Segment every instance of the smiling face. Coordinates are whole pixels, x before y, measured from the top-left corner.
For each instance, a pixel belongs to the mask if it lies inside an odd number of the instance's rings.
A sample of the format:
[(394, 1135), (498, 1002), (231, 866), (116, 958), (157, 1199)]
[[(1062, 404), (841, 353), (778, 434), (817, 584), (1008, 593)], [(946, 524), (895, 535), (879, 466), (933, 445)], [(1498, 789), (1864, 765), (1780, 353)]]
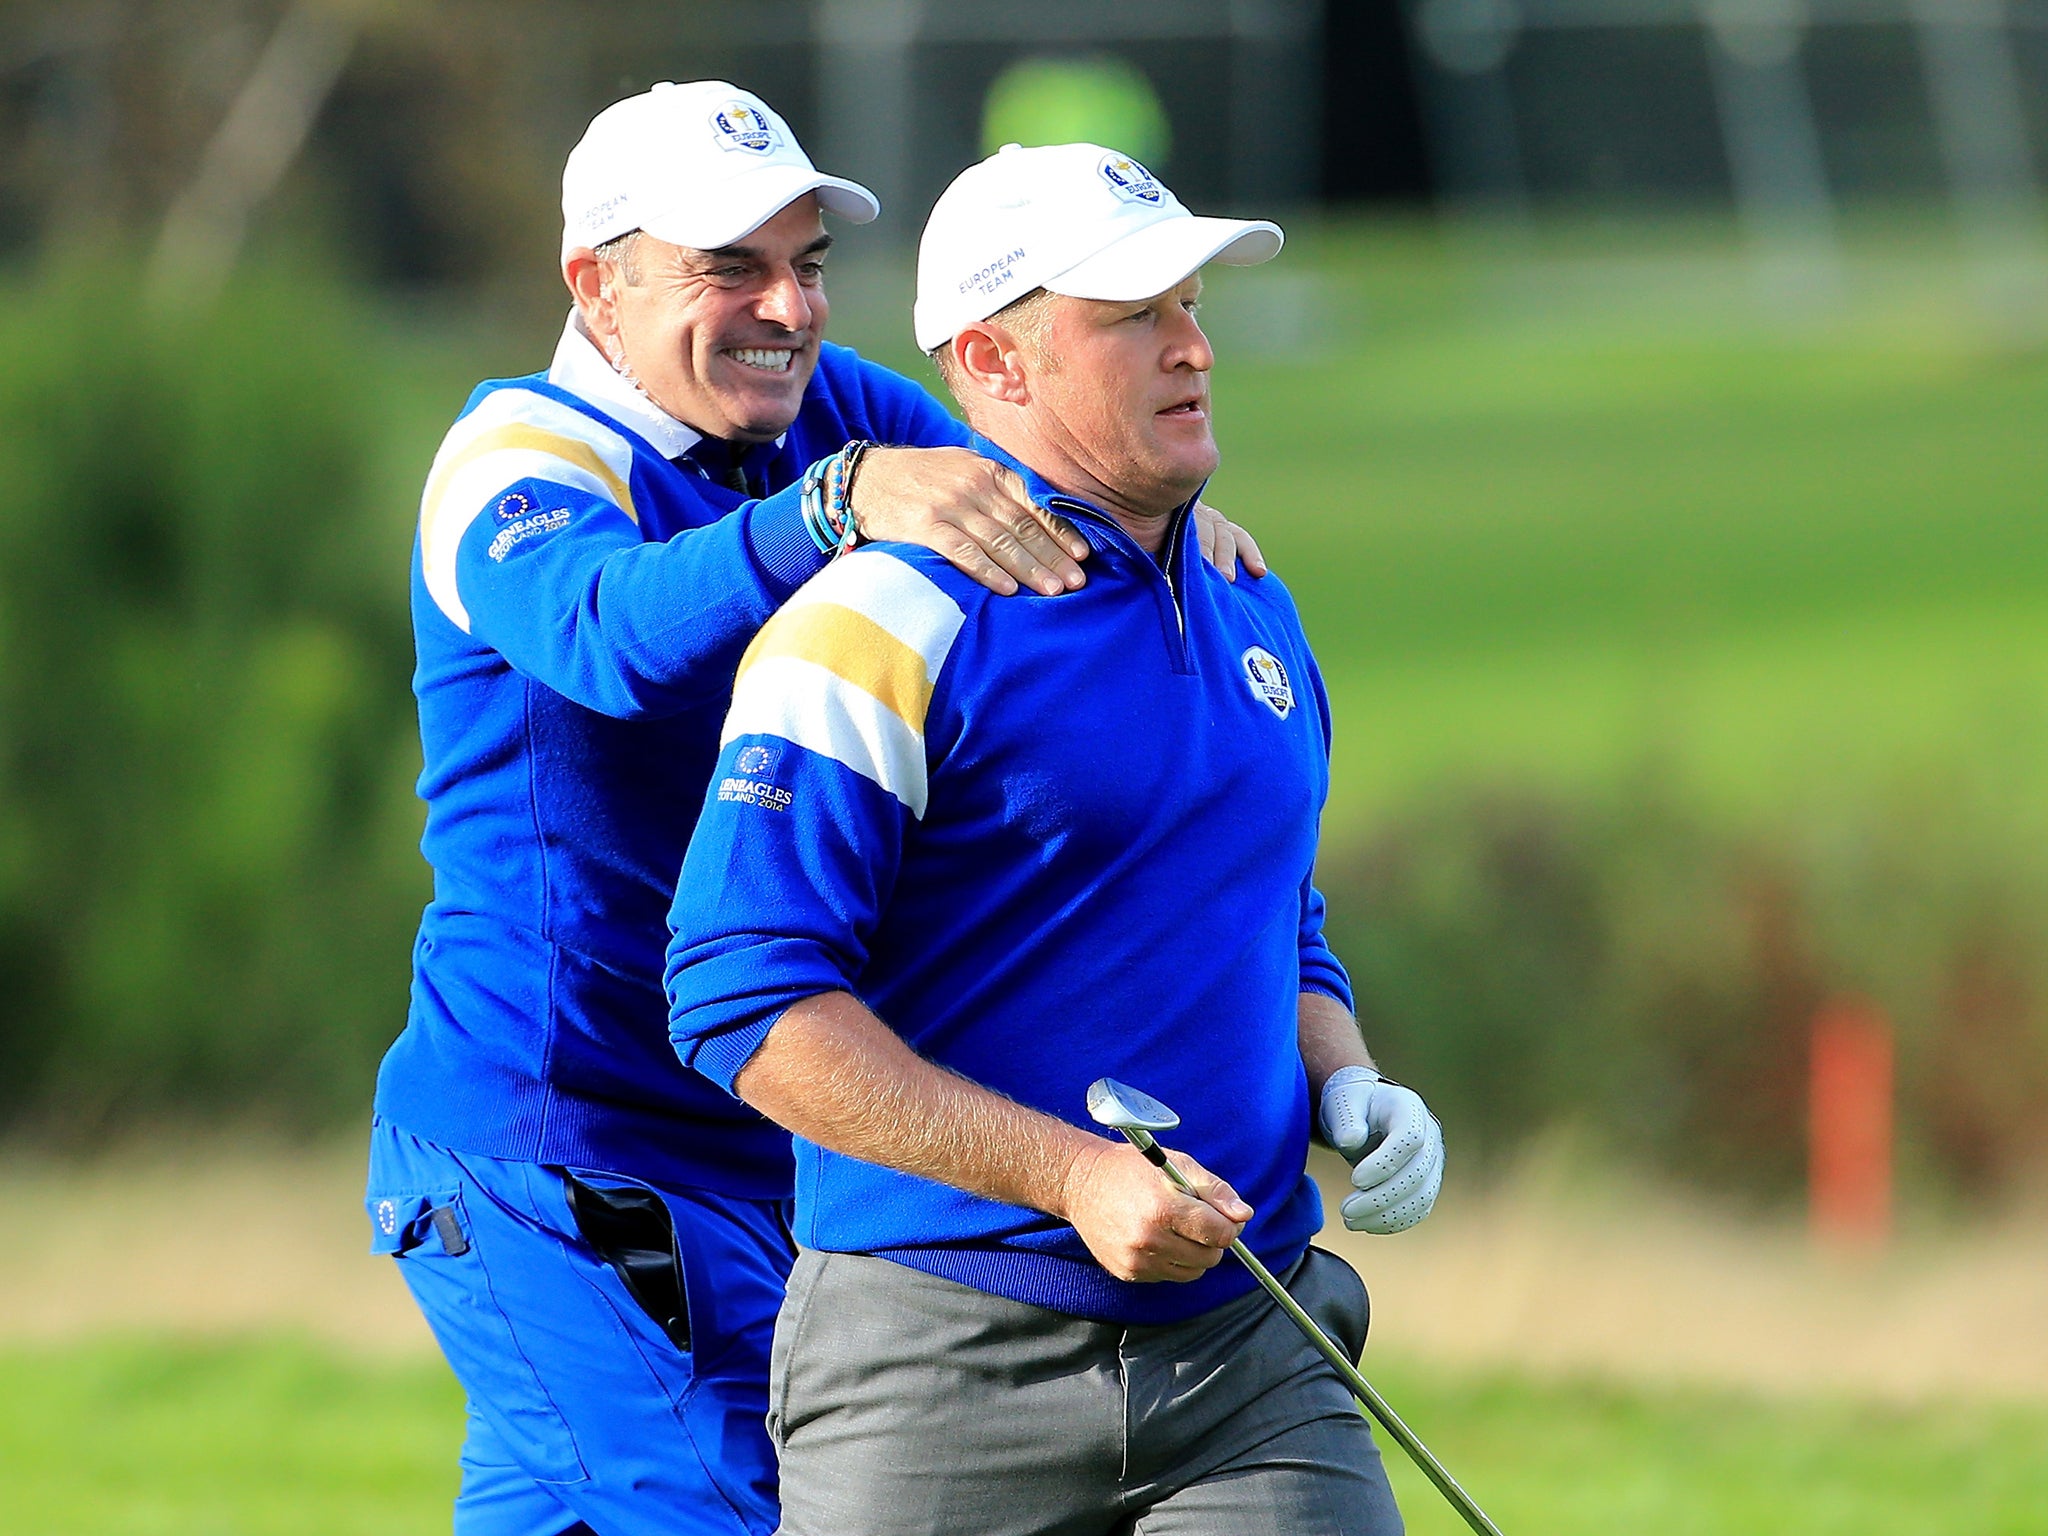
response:
[(670, 415), (708, 436), (752, 442), (775, 439), (793, 423), (817, 361), (828, 310), (823, 287), (824, 256), (829, 245), (815, 196), (806, 194), (731, 247), (708, 251), (677, 246), (642, 233), (635, 239), (630, 263), (611, 263), (581, 251), (564, 262), (564, 272), (592, 338), (608, 357)]

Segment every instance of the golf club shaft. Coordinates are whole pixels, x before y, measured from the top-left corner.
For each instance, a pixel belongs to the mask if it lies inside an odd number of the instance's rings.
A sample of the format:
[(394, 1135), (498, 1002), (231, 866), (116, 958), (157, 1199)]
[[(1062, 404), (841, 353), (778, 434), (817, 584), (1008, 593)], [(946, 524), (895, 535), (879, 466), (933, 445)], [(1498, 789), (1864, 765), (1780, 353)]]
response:
[[(1379, 1395), (1344, 1352), (1298, 1304), (1260, 1259), (1237, 1239), (1229, 1247), (1322, 1357), (1337, 1371), (1349, 1389), (1479, 1536), (1501, 1536), (1499, 1529), (1460, 1486), (1426, 1446)], [(1148, 1132), (1125, 1128), (1122, 1133), (1179, 1189), (1197, 1199), (1201, 1198)]]

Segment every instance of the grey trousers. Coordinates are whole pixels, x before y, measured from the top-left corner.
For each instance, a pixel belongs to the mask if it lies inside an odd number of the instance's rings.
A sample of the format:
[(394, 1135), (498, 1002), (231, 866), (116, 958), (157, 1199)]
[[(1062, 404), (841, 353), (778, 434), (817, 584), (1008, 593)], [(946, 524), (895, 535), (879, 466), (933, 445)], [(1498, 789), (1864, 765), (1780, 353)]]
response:
[[(775, 1328), (768, 1426), (781, 1462), (782, 1536), (1399, 1536), (1402, 1526), (1372, 1434), (1342, 1384), (1261, 1290), (1179, 1325), (1123, 1329), (996, 1297), (874, 1257), (801, 1251)], [(1363, 1284), (1342, 1260), (1313, 1249), (1286, 1280), (1297, 1301), (1355, 1356), (1364, 1344), (1369, 1309)]]

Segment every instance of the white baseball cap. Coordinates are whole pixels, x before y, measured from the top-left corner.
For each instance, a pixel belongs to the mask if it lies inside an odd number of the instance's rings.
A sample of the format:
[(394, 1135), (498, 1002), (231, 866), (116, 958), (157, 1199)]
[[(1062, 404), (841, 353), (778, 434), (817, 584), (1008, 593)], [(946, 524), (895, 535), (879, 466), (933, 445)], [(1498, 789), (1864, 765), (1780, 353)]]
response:
[(1170, 289), (1211, 260), (1251, 266), (1277, 255), (1285, 238), (1275, 223), (1195, 216), (1161, 183), (1132, 158), (1098, 144), (1078, 143), (1029, 149), (1013, 144), (962, 172), (936, 201), (920, 242), (914, 324), (918, 346), (928, 352), (1038, 287), (1076, 298), (1121, 301), (1145, 300)]
[(639, 229), (674, 244), (701, 249), (717, 249), (745, 237), (799, 197), (815, 192), (822, 207), (855, 223), (869, 222), (880, 212), (877, 198), (859, 183), (818, 173), (782, 118), (756, 96), (721, 80), (683, 83), (664, 82), (600, 111), (567, 159), (563, 177), (564, 255)]

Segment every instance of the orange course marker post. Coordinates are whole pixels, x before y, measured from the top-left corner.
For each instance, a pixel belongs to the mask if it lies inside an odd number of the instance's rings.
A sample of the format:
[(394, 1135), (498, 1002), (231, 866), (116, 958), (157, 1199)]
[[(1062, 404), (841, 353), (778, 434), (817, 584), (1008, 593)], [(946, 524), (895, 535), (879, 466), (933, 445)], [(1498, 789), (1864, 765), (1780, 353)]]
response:
[(1809, 1098), (1809, 1204), (1811, 1232), (1818, 1243), (1838, 1249), (1871, 1252), (1883, 1248), (1890, 1237), (1892, 1214), (1894, 1052), (1892, 1027), (1881, 1009), (1865, 999), (1844, 998), (1825, 1004), (1814, 1018), (1811, 1044)]

